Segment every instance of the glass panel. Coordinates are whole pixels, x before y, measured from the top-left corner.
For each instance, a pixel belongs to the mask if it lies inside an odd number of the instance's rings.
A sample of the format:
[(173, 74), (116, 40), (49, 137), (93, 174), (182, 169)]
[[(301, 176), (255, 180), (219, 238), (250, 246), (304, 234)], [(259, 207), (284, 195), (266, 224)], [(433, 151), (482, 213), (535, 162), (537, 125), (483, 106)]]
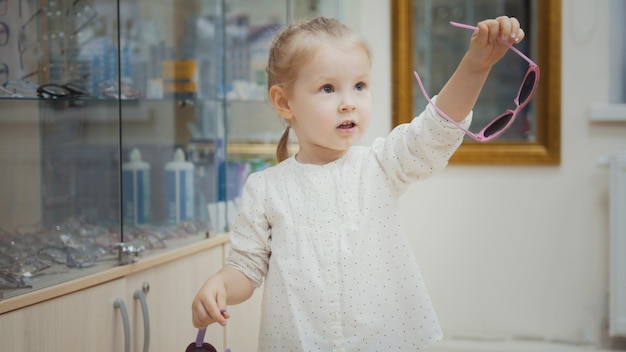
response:
[[(46, 227), (75, 227), (64, 231), (81, 231), (82, 226), (97, 226), (100, 231), (112, 234), (109, 242), (116, 243), (122, 240), (119, 224), (119, 188), (118, 175), (119, 123), (117, 118), (118, 102), (116, 98), (103, 95), (100, 85), (104, 80), (115, 81), (117, 74), (116, 27), (105, 21), (106, 13), (96, 8), (94, 0), (64, 1), (43, 2), (40, 8), (46, 11), (46, 19), (39, 31), (42, 45), (48, 47), (44, 51), (48, 56), (41, 57), (36, 67), (41, 70), (38, 83), (48, 83), (47, 89), (60, 87), (59, 94), (51, 93), (41, 97), (47, 101), (40, 104), (42, 153), (43, 213), (43, 222)], [(109, 129), (105, 132), (94, 131), (91, 126), (96, 121), (104, 121)], [(102, 54), (97, 57), (108, 65), (96, 65), (91, 53), (101, 48)], [(116, 2), (109, 0), (100, 2), (114, 8)]]
[[(119, 136), (118, 101), (115, 97), (105, 99), (98, 88), (99, 77), (106, 73), (116, 79), (117, 55), (113, 43), (117, 37), (115, 25), (107, 27), (93, 0), (6, 1), (6, 13), (0, 16), (0, 22), (6, 24), (8, 39), (0, 52), (0, 62), (5, 70), (0, 97), (0, 138), (3, 142), (0, 154), (0, 188), (2, 211), (0, 218), (0, 288), (4, 298), (78, 277), (117, 265), (117, 251), (115, 247), (122, 239), (119, 223)], [(94, 64), (86, 54), (105, 34), (109, 39), (107, 71), (94, 69)], [(107, 123), (107, 129), (99, 131), (91, 127), (103, 121)], [(98, 2), (116, 7), (116, 3), (110, 0)]]
[(120, 6), (120, 17), (121, 103), (122, 217), (126, 236), (141, 232), (148, 224), (154, 230), (190, 228), (197, 232), (212, 230), (222, 232), (225, 227), (222, 210), (212, 206), (219, 198), (219, 184), (224, 183), (225, 173), (218, 173), (224, 160), (223, 79), (223, 5), (221, 1), (211, 0), (175, 1), (123, 0)]

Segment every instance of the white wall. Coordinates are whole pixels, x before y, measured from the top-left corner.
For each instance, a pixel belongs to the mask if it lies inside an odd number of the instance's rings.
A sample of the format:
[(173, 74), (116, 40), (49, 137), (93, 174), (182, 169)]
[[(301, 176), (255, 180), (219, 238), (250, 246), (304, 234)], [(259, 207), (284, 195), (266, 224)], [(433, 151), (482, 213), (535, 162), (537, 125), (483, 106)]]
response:
[[(451, 165), (444, 173), (412, 187), (402, 199), (403, 217), (445, 332), (449, 336), (464, 336), (492, 338), (529, 337), (599, 344), (604, 333), (608, 304), (608, 169), (597, 164), (596, 159), (617, 150), (626, 150), (626, 122), (601, 123), (589, 121), (588, 110), (591, 103), (607, 103), (609, 95), (608, 40), (610, 29), (608, 0), (563, 0), (562, 39), (562, 163), (557, 166), (520, 167), (466, 166)], [(364, 141), (368, 143), (376, 136), (387, 134), (390, 128), (390, 56), (389, 1), (366, 2), (348, 0), (348, 21), (366, 35), (374, 51), (374, 82), (376, 86), (372, 126)], [(361, 14), (356, 21), (351, 10)]]

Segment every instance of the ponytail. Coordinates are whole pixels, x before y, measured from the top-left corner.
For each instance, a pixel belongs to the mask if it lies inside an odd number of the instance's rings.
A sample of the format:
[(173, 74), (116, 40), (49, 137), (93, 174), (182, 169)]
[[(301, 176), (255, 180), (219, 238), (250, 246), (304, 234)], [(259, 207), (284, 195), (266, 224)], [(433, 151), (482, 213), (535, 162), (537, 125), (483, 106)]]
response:
[(283, 161), (289, 157), (288, 148), (289, 132), (290, 128), (291, 127), (287, 126), (281, 137), (277, 146), (276, 152), (276, 156), (279, 163)]

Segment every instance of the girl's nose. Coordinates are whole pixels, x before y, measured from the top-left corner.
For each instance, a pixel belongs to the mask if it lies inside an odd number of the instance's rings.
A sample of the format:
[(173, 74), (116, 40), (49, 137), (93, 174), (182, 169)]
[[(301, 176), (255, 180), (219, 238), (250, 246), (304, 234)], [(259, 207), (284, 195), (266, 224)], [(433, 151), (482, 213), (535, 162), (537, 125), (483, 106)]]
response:
[(342, 112), (351, 112), (356, 110), (356, 105), (354, 99), (348, 95), (344, 95), (344, 96), (339, 107), (339, 111)]

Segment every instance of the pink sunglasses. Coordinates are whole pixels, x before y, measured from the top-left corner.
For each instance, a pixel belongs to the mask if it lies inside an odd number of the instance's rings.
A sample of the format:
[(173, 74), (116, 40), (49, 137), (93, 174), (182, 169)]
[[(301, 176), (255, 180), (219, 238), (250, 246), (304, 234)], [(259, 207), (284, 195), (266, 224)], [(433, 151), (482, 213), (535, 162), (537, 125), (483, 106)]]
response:
[[(432, 105), (440, 115), (463, 131), (471, 138), (479, 142), (487, 142), (495, 139), (504, 133), (513, 123), (517, 115), (531, 100), (537, 88), (540, 74), (539, 67), (529, 58), (517, 49), (499, 38), (497, 39), (507, 46), (521, 57), (528, 62), (529, 66), (514, 102), (516, 106), (514, 110), (507, 109), (504, 113), (500, 115), (493, 120), (479, 132), (475, 134), (464, 128), (457, 122), (442, 111), (431, 101), (418, 74), (414, 70), (414, 74), (425, 97), (428, 103)], [(478, 28), (474, 26), (452, 22), (449, 23), (453, 26), (471, 30), (477, 30)]]

